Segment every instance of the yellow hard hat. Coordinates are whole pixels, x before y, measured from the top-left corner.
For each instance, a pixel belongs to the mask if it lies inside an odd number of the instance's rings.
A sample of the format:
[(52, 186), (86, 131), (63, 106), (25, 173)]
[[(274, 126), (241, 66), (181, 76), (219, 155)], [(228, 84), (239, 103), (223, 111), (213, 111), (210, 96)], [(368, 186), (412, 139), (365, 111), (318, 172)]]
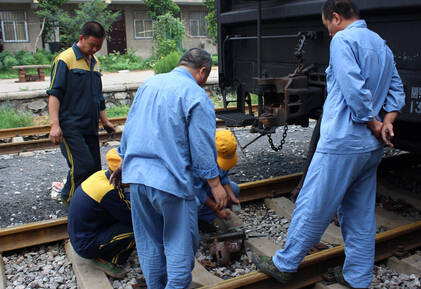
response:
[(218, 155), (217, 158), (217, 162), (219, 166), (222, 170), (228, 170), (235, 166), (238, 160), (238, 156), (236, 151), (237, 143), (236, 139), (232, 133), (228, 130), (218, 130), (215, 135), (215, 139), (216, 147)]
[(106, 155), (106, 159), (110, 170), (115, 171), (115, 169), (117, 169), (121, 162), (121, 158), (117, 152), (117, 150), (118, 149), (114, 148), (110, 150), (109, 150)]

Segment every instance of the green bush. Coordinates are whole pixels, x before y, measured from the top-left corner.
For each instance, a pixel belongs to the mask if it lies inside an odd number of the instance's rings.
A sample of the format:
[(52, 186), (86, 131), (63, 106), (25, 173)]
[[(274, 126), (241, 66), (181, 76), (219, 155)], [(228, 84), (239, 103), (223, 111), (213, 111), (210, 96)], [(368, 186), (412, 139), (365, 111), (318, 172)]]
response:
[(218, 65), (218, 55), (215, 54), (215, 55), (210, 56), (212, 57), (213, 66), (214, 65)]
[(19, 127), (29, 126), (33, 125), (34, 121), (32, 114), (20, 112), (13, 108), (9, 106), (3, 106), (5, 107), (0, 107), (0, 129), (14, 128)]
[(118, 52), (114, 52), (107, 55), (99, 56), (100, 63), (102, 71), (109, 71), (130, 70), (143, 70), (152, 68), (151, 62), (147, 59), (143, 59), (139, 56), (136, 55), (134, 49), (128, 49), (126, 54), (122, 54), (122, 55)]
[(182, 55), (182, 53), (177, 51), (178, 52), (173, 52), (157, 61), (154, 66), (154, 70), (155, 74), (165, 73), (169, 72), (177, 66)]
[(8, 67), (9, 68), (13, 66), (19, 65), (19, 63), (17, 59), (15, 57), (7, 55), (3, 60), (4, 67)]
[(124, 117), (127, 116), (129, 111), (130, 107), (126, 105), (122, 105), (118, 106), (114, 106), (106, 109), (106, 114), (108, 118)]

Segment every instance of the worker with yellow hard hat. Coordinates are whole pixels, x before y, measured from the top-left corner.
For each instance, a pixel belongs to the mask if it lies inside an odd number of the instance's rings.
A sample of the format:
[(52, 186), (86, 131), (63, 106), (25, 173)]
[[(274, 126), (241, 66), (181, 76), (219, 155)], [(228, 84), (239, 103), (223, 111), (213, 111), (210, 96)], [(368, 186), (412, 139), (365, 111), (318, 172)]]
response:
[[(234, 167), (238, 160), (238, 155), (236, 151), (237, 147), (237, 141), (231, 131), (227, 130), (217, 130), (215, 136), (215, 140), (217, 152), (217, 159), (220, 181), (223, 187), (229, 195), (234, 195), (236, 196), (231, 198), (232, 203), (228, 205), (237, 204), (238, 206), (239, 202), (238, 198), (240, 190), (239, 187), (235, 182), (231, 181), (228, 174), (230, 169)], [(214, 201), (214, 199), (209, 186), (206, 182), (203, 182), (203, 188), (206, 192), (206, 200), (200, 200), (203, 205), (202, 205), (198, 212), (199, 226), (200, 230), (207, 232), (211, 232), (216, 230), (212, 223), (212, 222), (216, 217), (224, 219), (228, 219), (230, 216), (230, 210), (225, 208), (218, 210)]]
[(124, 270), (120, 265), (125, 263), (134, 248), (135, 243), (131, 217), (131, 210), (129, 192), (110, 183), (109, 178), (112, 172), (120, 165), (121, 159), (115, 148), (108, 151), (106, 155), (108, 166), (108, 170), (102, 170), (93, 174), (82, 183), (75, 191), (69, 207), (68, 218), (68, 231), (71, 243), (77, 254), (84, 258), (92, 259), (92, 264), (113, 278), (123, 278), (125, 273)]

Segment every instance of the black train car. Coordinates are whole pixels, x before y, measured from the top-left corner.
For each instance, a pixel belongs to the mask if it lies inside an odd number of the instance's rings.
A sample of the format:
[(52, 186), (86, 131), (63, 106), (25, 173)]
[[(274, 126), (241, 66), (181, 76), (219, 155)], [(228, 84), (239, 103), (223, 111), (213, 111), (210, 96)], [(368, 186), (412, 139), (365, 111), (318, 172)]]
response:
[[(321, 7), (324, 1), (316, 0), (269, 0), (265, 1), (227, 0), (215, 0), (217, 13), (218, 29), (219, 83), (226, 105), (230, 102), (235, 102), (237, 107), (236, 111), (223, 111), (218, 113), (218, 117), (226, 120), (227, 124), (237, 126), (253, 125), (254, 131), (263, 134), (272, 133), (279, 126), (286, 124), (295, 124), (308, 125), (308, 119), (312, 117), (317, 118), (320, 114), (325, 95), (325, 70), (328, 64), (330, 37), (321, 20)], [(366, 20), (369, 28), (385, 39), (395, 56), (395, 61), (404, 85), (406, 96), (406, 105), (395, 124), (395, 147), (421, 153), (421, 0), (354, 0), (361, 12), (361, 18)], [(258, 117), (251, 116), (251, 93), (258, 95), (259, 107)]]

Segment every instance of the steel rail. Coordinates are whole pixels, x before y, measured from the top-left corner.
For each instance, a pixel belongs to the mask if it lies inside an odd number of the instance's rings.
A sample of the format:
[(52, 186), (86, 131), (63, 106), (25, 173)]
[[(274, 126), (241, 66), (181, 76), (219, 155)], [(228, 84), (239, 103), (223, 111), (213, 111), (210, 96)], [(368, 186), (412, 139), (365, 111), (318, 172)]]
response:
[[(67, 217), (57, 219), (44, 221), (8, 228), (0, 229), (0, 252), (10, 251), (32, 246), (65, 239), (68, 239), (67, 228)], [(265, 198), (265, 197), (288, 193), (299, 183), (302, 173), (297, 173), (295, 174), (253, 182), (241, 184), (239, 185), (241, 192), (240, 201), (243, 202)]]
[[(16, 128), (6, 129), (0, 129), (0, 139), (4, 139), (16, 137), (31, 136), (48, 134), (50, 131), (50, 125), (46, 125), (42, 126), (33, 126)], [(109, 119), (114, 126), (122, 125), (126, 122), (126, 117), (120, 117), (118, 118), (111, 118)], [(252, 106), (253, 111), (257, 111), (257, 104)], [(222, 111), (224, 108), (215, 108), (215, 111)], [(229, 107), (228, 110), (232, 110), (237, 109), (234, 107)], [(223, 123), (223, 120), (217, 120), (217, 123)], [(102, 128), (101, 124), (99, 127)]]
[[(322, 281), (322, 274), (327, 272), (328, 269), (343, 264), (345, 256), (344, 251), (344, 245), (339, 246), (312, 254), (305, 257), (298, 270), (290, 282), (284, 285), (280, 284), (270, 277), (258, 271), (256, 271), (211, 285), (201, 287), (201, 289), (208, 289), (212, 288), (217, 289), (249, 288), (247, 289), (258, 288), (275, 288), (290, 289), (301, 288)], [(421, 247), (421, 220), (413, 223), (380, 233), (376, 235), (375, 261), (378, 262), (393, 256), (398, 249), (402, 247), (405, 251)]]
[[(41, 139), (25, 141), (21, 142), (7, 143), (0, 144), (0, 154), (10, 154), (30, 151), (54, 148), (58, 146), (50, 142), (49, 138), (41, 138)], [(44, 126), (24, 127), (21, 128), (7, 129), (0, 130), (0, 139), (6, 139), (21, 136), (19, 137), (28, 136), (46, 135), (50, 132), (50, 128), (49, 124)], [(112, 140), (116, 140), (120, 139), (121, 135), (121, 131), (115, 133), (112, 138), (104, 132), (99, 132), (100, 143)], [(111, 118), (110, 120), (115, 127), (125, 124), (126, 117), (122, 117), (118, 118)], [(216, 127), (219, 128), (225, 127), (225, 121), (216, 118)], [(223, 110), (222, 108), (218, 108), (214, 110), (217, 111)], [(257, 106), (253, 106), (253, 109), (257, 109)], [(233, 110), (235, 108), (229, 108), (229, 110)], [(102, 125), (98, 127), (102, 130)]]

